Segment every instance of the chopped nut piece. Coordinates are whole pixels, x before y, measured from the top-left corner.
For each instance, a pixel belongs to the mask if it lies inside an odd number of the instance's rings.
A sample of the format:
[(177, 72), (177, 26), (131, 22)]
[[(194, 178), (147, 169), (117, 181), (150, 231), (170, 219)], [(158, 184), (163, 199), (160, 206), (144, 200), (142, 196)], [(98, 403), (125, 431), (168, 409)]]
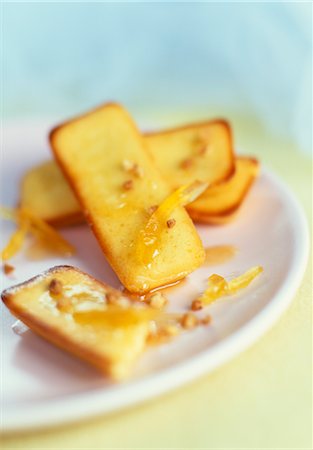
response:
[(113, 293), (107, 293), (106, 295), (106, 299), (108, 304), (122, 307), (126, 307), (129, 306), (129, 300), (125, 297), (121, 295), (122, 296), (119, 296)]
[(173, 337), (179, 334), (180, 330), (179, 329), (176, 325), (166, 325), (163, 329), (168, 335), (169, 336), (173, 336)]
[(147, 210), (150, 215), (151, 215), (157, 210), (158, 206), (159, 205), (152, 205), (152, 206), (147, 209), (149, 210)]
[(197, 135), (198, 141), (207, 142), (209, 140), (210, 136), (210, 130), (206, 129), (205, 129), (198, 131), (198, 137)]
[(146, 341), (148, 345), (157, 345), (161, 343), (166, 342), (168, 339), (169, 338), (162, 333), (161, 334), (161, 330), (156, 331), (158, 332), (150, 332), (147, 337)]
[(106, 293), (106, 299), (108, 304), (116, 304), (117, 300), (118, 300), (118, 296), (112, 293)]
[(69, 298), (63, 297), (61, 297), (56, 300), (57, 304), (57, 307), (60, 311), (65, 312), (72, 313), (73, 311), (73, 306)]
[(201, 310), (203, 308), (203, 304), (201, 300), (199, 299), (197, 299), (193, 301), (191, 305), (191, 310), (196, 311)]
[(150, 298), (149, 297), (147, 301), (151, 307), (157, 309), (161, 309), (166, 305), (168, 301), (166, 297), (161, 293), (160, 292), (156, 292)]
[(125, 171), (134, 175), (139, 178), (143, 178), (144, 174), (144, 172), (143, 168), (138, 165), (138, 164), (126, 159), (122, 161), (122, 166)]
[(138, 164), (135, 164), (134, 169), (133, 167), (133, 172), (135, 176), (139, 178), (143, 178), (144, 174), (144, 171), (142, 167), (138, 166)]
[(201, 156), (205, 155), (208, 149), (208, 145), (206, 144), (202, 146), (197, 150), (198, 155), (202, 155)]
[(6, 275), (10, 274), (11, 273), (15, 270), (15, 267), (9, 264), (5, 263), (3, 266), (3, 270)]
[(157, 331), (149, 333), (148, 337), (147, 338), (147, 343), (150, 345), (157, 345), (168, 342), (170, 339), (176, 336), (179, 334), (179, 330), (177, 326), (173, 325), (167, 325), (157, 329)]
[(49, 285), (49, 293), (52, 295), (59, 295), (61, 294), (63, 289), (62, 284), (59, 280), (55, 279), (52, 279)]
[(208, 315), (204, 317), (201, 320), (201, 324), (204, 325), (209, 325), (212, 321), (212, 320), (211, 316)]
[(134, 169), (135, 163), (129, 160), (125, 159), (122, 162), (122, 166), (125, 171), (130, 172)]
[(129, 190), (133, 189), (134, 185), (134, 184), (133, 180), (128, 180), (123, 183), (123, 187), (125, 190)]
[(181, 168), (186, 169), (190, 168), (193, 164), (193, 160), (192, 158), (188, 158), (184, 160), (183, 160), (181, 164)]
[(167, 220), (167, 227), (169, 228), (173, 228), (175, 226), (176, 222), (176, 220), (172, 218), (172, 219)]
[(197, 317), (190, 313), (187, 313), (183, 315), (180, 321), (181, 326), (186, 329), (191, 329), (198, 325), (198, 321)]
[(116, 303), (119, 307), (123, 307), (127, 308), (130, 307), (131, 303), (129, 299), (126, 297), (122, 296), (117, 299), (117, 303)]

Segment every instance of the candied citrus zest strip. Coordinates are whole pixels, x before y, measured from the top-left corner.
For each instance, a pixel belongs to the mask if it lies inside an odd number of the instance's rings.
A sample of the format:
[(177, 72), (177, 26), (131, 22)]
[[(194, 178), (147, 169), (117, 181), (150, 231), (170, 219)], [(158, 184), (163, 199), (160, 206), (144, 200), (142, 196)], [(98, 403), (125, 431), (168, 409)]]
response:
[(157, 317), (158, 311), (151, 308), (140, 309), (132, 308), (126, 308), (111, 306), (103, 310), (94, 310), (74, 312), (73, 317), (75, 321), (83, 325), (108, 326), (126, 326), (148, 321), (153, 320)]
[(169, 313), (165, 313), (152, 308), (147, 308), (137, 309), (132, 307), (124, 308), (117, 306), (110, 306), (105, 309), (101, 310), (77, 311), (73, 313), (73, 317), (76, 322), (82, 325), (107, 326), (126, 326), (149, 321), (156, 321), (157, 323), (161, 323), (176, 320), (180, 318), (182, 314)]
[(72, 256), (75, 252), (75, 248), (62, 237), (54, 228), (49, 225), (44, 221), (31, 213), (30, 211), (25, 208), (21, 208), (19, 213), (21, 217), (29, 220), (31, 225), (30, 230), (37, 237), (45, 242), (45, 241), (54, 246), (56, 250), (65, 256)]
[(3, 261), (6, 261), (12, 258), (22, 247), (24, 243), (26, 236), (29, 231), (29, 224), (26, 222), (21, 224), (17, 230), (12, 234), (8, 243), (3, 250), (2, 249), (1, 256)]
[(75, 254), (76, 251), (74, 247), (70, 244), (58, 234), (56, 236), (49, 232), (48, 233), (36, 227), (32, 226), (30, 228), (31, 233), (39, 240), (37, 242), (41, 245), (47, 249), (45, 250), (51, 251), (65, 257), (69, 257)]
[(151, 215), (144, 228), (139, 235), (139, 240), (137, 246), (137, 255), (145, 262), (150, 261), (156, 247), (156, 242), (160, 236), (161, 230), (164, 227), (165, 228), (166, 221), (175, 208), (186, 205), (192, 202), (202, 194), (208, 188), (208, 183), (197, 181), (181, 187), (176, 190), (165, 199)]
[(222, 277), (216, 274), (211, 275), (208, 280), (208, 288), (204, 292), (200, 298), (203, 303), (208, 304), (223, 296), (235, 294), (240, 290), (248, 286), (263, 270), (262, 266), (257, 266), (250, 269), (243, 274), (235, 278), (228, 282)]
[(191, 203), (203, 193), (208, 187), (208, 183), (198, 181), (194, 181), (193, 183), (181, 187), (176, 190), (171, 194), (163, 201), (152, 215), (151, 218), (154, 216), (159, 222), (165, 221), (176, 207), (180, 206), (184, 206)]
[(208, 282), (208, 286), (200, 298), (200, 300), (204, 302), (206, 304), (208, 304), (212, 302), (218, 298), (223, 296), (227, 294), (228, 292), (228, 284), (226, 280), (221, 276), (216, 274), (214, 274), (209, 277)]
[(241, 275), (231, 280), (228, 284), (229, 292), (232, 293), (236, 293), (237, 291), (246, 287), (252, 282), (254, 278), (262, 272), (263, 272), (263, 268), (261, 266), (257, 266), (248, 270), (248, 271)]
[(65, 240), (56, 230), (41, 219), (37, 217), (25, 208), (11, 208), (0, 206), (0, 216), (5, 219), (17, 222), (18, 228), (11, 238), (7, 246), (2, 250), (2, 259), (7, 260), (16, 254), (20, 249), (26, 237), (28, 231), (45, 243), (52, 247), (58, 252), (65, 256), (69, 256), (75, 253), (74, 247)]

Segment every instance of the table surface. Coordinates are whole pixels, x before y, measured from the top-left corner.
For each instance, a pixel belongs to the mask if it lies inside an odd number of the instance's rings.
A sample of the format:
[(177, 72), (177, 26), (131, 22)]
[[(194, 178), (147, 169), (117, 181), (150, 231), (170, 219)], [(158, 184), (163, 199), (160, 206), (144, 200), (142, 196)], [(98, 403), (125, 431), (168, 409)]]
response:
[[(311, 399), (312, 367), (312, 270), (310, 261), (303, 281), (291, 306), (279, 321), (257, 344), (216, 371), (195, 381), (191, 384), (145, 404), (107, 417), (101, 417), (85, 422), (48, 430), (39, 430), (19, 435), (3, 436), (2, 448), (9, 449), (201, 449), (311, 449), (312, 417)], [(293, 189), (303, 207), (310, 222), (312, 218), (312, 161), (292, 144), (281, 137), (273, 136), (251, 117), (229, 116), (234, 127), (236, 147), (259, 157), (266, 166), (272, 169)]]

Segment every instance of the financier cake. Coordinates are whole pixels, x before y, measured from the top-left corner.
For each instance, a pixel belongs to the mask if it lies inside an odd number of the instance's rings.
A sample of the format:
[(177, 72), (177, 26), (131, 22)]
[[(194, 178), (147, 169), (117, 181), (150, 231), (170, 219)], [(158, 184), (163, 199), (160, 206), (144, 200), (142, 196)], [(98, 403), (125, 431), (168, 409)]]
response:
[[(205, 257), (203, 247), (192, 221), (183, 207), (177, 206), (165, 217), (165, 207), (161, 208), (162, 215), (157, 214), (158, 210), (171, 193), (171, 188), (158, 170), (145, 147), (144, 141), (128, 113), (118, 104), (107, 104), (85, 115), (60, 125), (51, 132), (50, 141), (52, 149), (58, 163), (73, 189), (82, 208), (84, 214), (111, 265), (123, 284), (130, 292), (143, 293), (160, 286), (172, 283), (184, 277), (201, 265)], [(155, 221), (149, 221), (155, 212)], [(158, 223), (159, 216), (162, 216), (162, 222)]]
[(208, 183), (208, 188), (213, 185), (222, 181), (230, 177), (234, 171), (235, 164), (231, 128), (227, 121), (220, 119), (216, 120), (201, 122), (146, 134), (144, 136), (147, 147), (151, 153), (155, 162), (156, 166), (160, 169), (171, 185), (175, 188), (197, 179)]
[(223, 224), (229, 222), (238, 212), (240, 207), (249, 191), (251, 186), (258, 175), (260, 169), (260, 165), (257, 159), (249, 157), (240, 156), (236, 158), (234, 174), (226, 180), (206, 190), (203, 194), (187, 207), (188, 212), (194, 221), (211, 224)]
[[(199, 198), (212, 198), (210, 191), (221, 184), (224, 193), (225, 180), (229, 180), (234, 172), (235, 162), (231, 129), (227, 121), (220, 119), (216, 119), (156, 132), (142, 134), (146, 149), (150, 152), (157, 167), (167, 179), (168, 183), (174, 188), (191, 182), (197, 179), (208, 183), (208, 188)], [(30, 209), (34, 214), (53, 225), (60, 226), (83, 222), (84, 218), (80, 206), (71, 189), (55, 161), (47, 161), (25, 173), (21, 183), (20, 204)], [(213, 206), (212, 201), (200, 203), (203, 205), (205, 217), (210, 217), (210, 209), (214, 208), (214, 217), (219, 214), (219, 208), (224, 211), (224, 206), (217, 200)], [(230, 193), (229, 197), (233, 202), (234, 207), (240, 203), (240, 199), (234, 198), (234, 193)], [(202, 212), (198, 207), (197, 214)]]
[[(147, 309), (136, 309), (127, 298), (118, 291), (73, 267), (67, 266), (57, 266), (34, 278), (4, 291), (1, 296), (4, 303), (14, 315), (40, 336), (62, 349), (97, 367), (100, 371), (114, 379), (121, 379), (127, 376), (133, 363), (146, 347), (146, 342), (150, 327), (151, 318)], [(124, 307), (118, 307), (111, 306), (113, 298), (117, 305), (120, 300)]]

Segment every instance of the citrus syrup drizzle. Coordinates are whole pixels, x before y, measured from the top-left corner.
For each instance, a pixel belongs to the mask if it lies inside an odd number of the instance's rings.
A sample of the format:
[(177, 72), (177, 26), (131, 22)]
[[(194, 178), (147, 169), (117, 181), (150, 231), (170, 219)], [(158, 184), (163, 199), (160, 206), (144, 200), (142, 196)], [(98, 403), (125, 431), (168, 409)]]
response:
[(230, 260), (237, 254), (238, 250), (237, 248), (231, 245), (221, 245), (219, 246), (214, 246), (205, 248), (205, 252), (206, 256), (205, 261), (203, 265), (208, 266), (220, 264), (224, 263)]
[(121, 288), (120, 288), (124, 295), (130, 298), (135, 301), (144, 302), (146, 301), (148, 297), (150, 297), (153, 293), (160, 292), (165, 295), (166, 295), (173, 290), (178, 288), (185, 284), (187, 282), (187, 278), (183, 278), (174, 282), (161, 286), (155, 288), (145, 294), (138, 294), (129, 292), (125, 287), (121, 286)]
[(208, 183), (196, 181), (188, 185), (181, 187), (168, 196), (157, 208), (151, 215), (144, 226), (140, 231), (138, 241), (136, 247), (136, 251), (138, 259), (145, 264), (151, 264), (152, 260), (160, 253), (158, 247), (161, 234), (167, 228), (166, 223), (173, 211), (178, 207), (184, 206), (192, 202), (204, 192), (208, 188)]

